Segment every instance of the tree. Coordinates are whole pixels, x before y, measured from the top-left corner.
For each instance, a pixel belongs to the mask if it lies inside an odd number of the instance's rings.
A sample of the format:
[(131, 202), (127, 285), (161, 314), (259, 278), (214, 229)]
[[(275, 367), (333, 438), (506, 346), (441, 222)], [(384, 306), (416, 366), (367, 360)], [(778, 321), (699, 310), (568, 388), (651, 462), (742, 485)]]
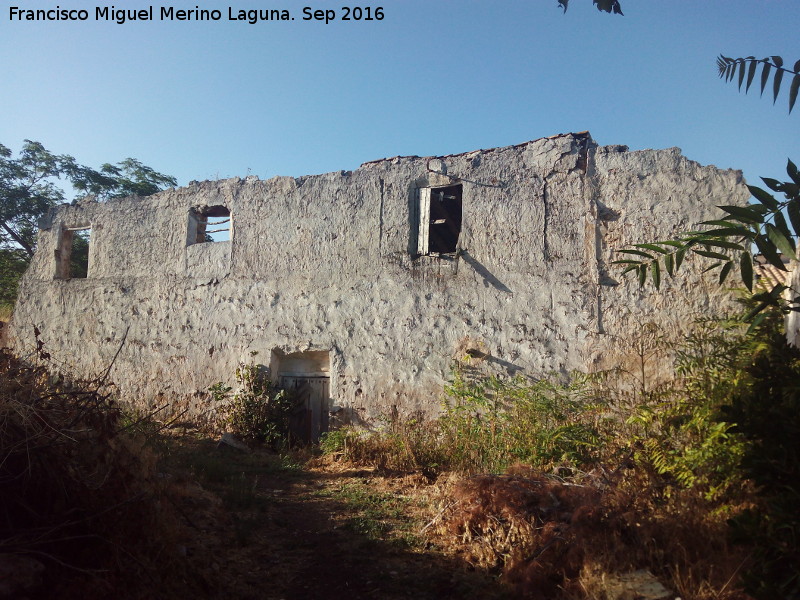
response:
[(0, 249), (22, 248), (28, 257), (32, 257), (35, 247), (36, 221), (52, 207), (65, 200), (64, 191), (56, 185), (55, 180), (66, 179), (76, 191), (83, 195), (91, 194), (101, 199), (133, 195), (146, 196), (177, 183), (174, 177), (162, 174), (131, 157), (115, 165), (103, 164), (99, 171), (80, 165), (70, 155), (56, 155), (45, 149), (41, 143), (26, 140), (17, 159), (13, 159), (11, 151), (0, 143)]
[(174, 177), (160, 173), (130, 157), (114, 165), (104, 163), (98, 171), (78, 164), (72, 156), (52, 154), (39, 142), (26, 140), (16, 160), (10, 149), (0, 143), (0, 284), (0, 304), (9, 305), (15, 297), (17, 284), (35, 251), (38, 220), (52, 208), (66, 199), (64, 190), (55, 183), (60, 179), (70, 183), (79, 196), (91, 194), (101, 200), (132, 195), (146, 196), (178, 183)]
[(83, 167), (79, 177), (72, 180), (75, 189), (102, 199), (131, 196), (149, 196), (167, 187), (172, 187), (176, 185), (176, 181), (174, 177), (159, 173), (135, 159), (128, 158), (114, 165), (107, 163), (103, 164), (98, 173)]
[(35, 244), (36, 222), (49, 208), (64, 200), (64, 192), (54, 184), (53, 179), (73, 170), (75, 160), (65, 155), (55, 155), (49, 152), (39, 143), (26, 140), (19, 157), (15, 160), (11, 158), (12, 152), (6, 147), (0, 144), (0, 249), (21, 248), (29, 258), (33, 255)]
[(6, 249), (0, 249), (0, 307), (12, 307), (16, 298), (19, 281), (26, 269), (30, 259), (22, 248), (8, 248)]
[[(727, 214), (723, 218), (702, 223), (707, 229), (687, 233), (674, 239), (640, 244), (621, 250), (628, 257), (615, 262), (625, 265), (625, 272), (637, 272), (640, 285), (644, 286), (649, 276), (657, 288), (660, 284), (662, 268), (671, 276), (678, 271), (688, 251), (712, 262), (707, 270), (719, 269), (719, 280), (722, 284), (738, 264), (740, 278), (751, 294), (752, 308), (746, 318), (753, 320), (750, 330), (755, 332), (751, 357), (738, 376), (742, 383), (723, 407), (722, 420), (736, 425), (730, 430), (742, 435), (747, 443), (741, 464), (744, 473), (757, 487), (758, 504), (731, 519), (735, 537), (752, 547), (752, 562), (742, 575), (746, 591), (763, 600), (800, 598), (800, 513), (800, 490), (796, 484), (800, 475), (800, 339), (796, 316), (800, 315), (800, 267), (796, 267), (790, 286), (776, 285), (770, 290), (754, 290), (754, 263), (751, 249), (754, 245), (768, 263), (782, 271), (787, 271), (784, 263), (798, 258), (796, 241), (800, 230), (800, 171), (790, 159), (787, 165), (788, 180), (783, 182), (768, 178), (761, 178), (770, 190), (784, 195), (782, 201), (759, 187), (747, 186), (755, 200), (748, 206), (719, 206)], [(783, 60), (779, 56), (758, 60), (753, 57), (734, 59), (720, 56), (718, 60), (719, 75), (730, 82), (738, 74), (739, 88), (747, 80), (745, 92), (749, 90), (759, 64), (763, 64), (761, 79), (762, 94), (774, 67), (773, 104), (777, 99), (785, 72), (793, 74), (789, 95), (789, 113), (794, 106), (800, 86), (800, 61), (796, 62), (793, 71), (783, 68)], [(790, 314), (785, 322), (778, 311)]]

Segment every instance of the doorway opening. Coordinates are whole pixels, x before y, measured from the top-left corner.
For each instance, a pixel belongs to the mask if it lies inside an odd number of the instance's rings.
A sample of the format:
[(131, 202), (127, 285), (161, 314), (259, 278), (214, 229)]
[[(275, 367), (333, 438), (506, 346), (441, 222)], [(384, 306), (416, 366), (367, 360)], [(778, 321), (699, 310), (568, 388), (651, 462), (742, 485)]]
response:
[(285, 354), (277, 349), (273, 354), (273, 373), (277, 373), (277, 382), (280, 387), (290, 391), (295, 397), (295, 407), (290, 417), (289, 429), (292, 438), (307, 443), (317, 443), (322, 433), (328, 431), (329, 425), (330, 397), (330, 357), (328, 351), (310, 351)]

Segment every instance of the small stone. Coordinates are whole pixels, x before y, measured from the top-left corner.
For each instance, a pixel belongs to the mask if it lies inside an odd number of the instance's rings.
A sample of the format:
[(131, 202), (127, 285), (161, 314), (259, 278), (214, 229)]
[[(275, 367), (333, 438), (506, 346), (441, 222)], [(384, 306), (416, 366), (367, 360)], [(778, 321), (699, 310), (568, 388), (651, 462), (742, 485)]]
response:
[(226, 432), (222, 436), (217, 445), (217, 448), (232, 448), (245, 453), (250, 453), (251, 451), (249, 447), (233, 435), (232, 433)]
[(608, 577), (606, 581), (606, 592), (609, 600), (667, 600), (673, 598), (673, 593), (661, 584), (649, 571), (643, 569), (632, 572)]

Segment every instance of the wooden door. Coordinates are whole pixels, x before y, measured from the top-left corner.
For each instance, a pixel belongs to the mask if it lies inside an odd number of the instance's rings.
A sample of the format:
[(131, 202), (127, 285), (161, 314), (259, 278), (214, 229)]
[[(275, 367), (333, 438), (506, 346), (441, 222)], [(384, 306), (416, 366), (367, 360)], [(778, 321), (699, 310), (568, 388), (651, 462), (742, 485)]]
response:
[(296, 399), (295, 409), (290, 417), (290, 432), (293, 438), (308, 443), (314, 443), (319, 441), (320, 435), (328, 430), (329, 422), (329, 377), (319, 376), (282, 375), (280, 379), (280, 385), (283, 389), (290, 390)]

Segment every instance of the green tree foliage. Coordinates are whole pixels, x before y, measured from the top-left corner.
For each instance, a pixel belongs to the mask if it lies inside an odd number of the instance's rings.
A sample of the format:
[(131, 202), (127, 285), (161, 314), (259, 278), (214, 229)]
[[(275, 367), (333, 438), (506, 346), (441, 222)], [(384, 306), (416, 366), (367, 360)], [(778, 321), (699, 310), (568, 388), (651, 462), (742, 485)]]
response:
[(26, 140), (18, 156), (15, 160), (10, 149), (0, 144), (0, 248), (22, 248), (29, 257), (33, 255), (35, 247), (36, 223), (50, 208), (65, 200), (65, 193), (55, 182), (60, 179), (68, 181), (80, 196), (90, 194), (102, 199), (134, 195), (146, 196), (177, 183), (174, 177), (162, 174), (134, 159), (128, 158), (116, 165), (104, 164), (99, 171), (78, 164), (72, 156), (52, 154), (41, 143)]
[(89, 233), (85, 231), (77, 231), (73, 233), (72, 248), (70, 254), (69, 278), (83, 278), (87, 277), (88, 273)]
[(66, 155), (55, 155), (46, 150), (40, 143), (26, 140), (17, 160), (12, 158), (12, 152), (6, 147), (0, 144), (0, 248), (21, 248), (30, 258), (35, 250), (36, 221), (53, 206), (64, 200), (64, 193), (53, 181), (72, 171), (76, 165), (73, 158)]
[(774, 73), (772, 89), (773, 93), (773, 105), (776, 101), (783, 81), (785, 72), (792, 76), (789, 93), (789, 114), (793, 110), (800, 87), (800, 59), (795, 63), (793, 69), (783, 68), (783, 59), (779, 56), (773, 56), (760, 59), (750, 56), (743, 58), (731, 58), (720, 55), (717, 60), (719, 76), (727, 82), (738, 78), (739, 91), (745, 83), (745, 94), (749, 91), (759, 66), (763, 64), (760, 79), (761, 96), (762, 95), (774, 69)]
[(148, 196), (168, 187), (176, 186), (176, 181), (174, 177), (162, 174), (132, 158), (128, 158), (114, 165), (106, 163), (101, 166), (100, 171), (94, 171), (85, 167), (81, 167), (80, 176), (72, 180), (73, 186), (80, 192), (93, 195), (99, 199), (133, 196)]
[(12, 306), (17, 296), (17, 292), (19, 281), (21, 277), (28, 265), (29, 259), (24, 250), (20, 248), (8, 248), (6, 249), (0, 249), (0, 307), (7, 307)]
[[(78, 164), (72, 156), (55, 154), (49, 151), (39, 142), (25, 140), (19, 155), (14, 159), (10, 149), (0, 143), (0, 278), (2, 285), (0, 292), (0, 304), (7, 305), (13, 302), (19, 280), (35, 250), (38, 220), (52, 208), (66, 200), (65, 191), (56, 183), (60, 180), (68, 182), (79, 196), (90, 194), (101, 200), (132, 195), (146, 196), (177, 183), (174, 177), (160, 173), (130, 157), (114, 165), (105, 163), (98, 171)], [(75, 257), (76, 261), (88, 248), (87, 240), (76, 240)]]

